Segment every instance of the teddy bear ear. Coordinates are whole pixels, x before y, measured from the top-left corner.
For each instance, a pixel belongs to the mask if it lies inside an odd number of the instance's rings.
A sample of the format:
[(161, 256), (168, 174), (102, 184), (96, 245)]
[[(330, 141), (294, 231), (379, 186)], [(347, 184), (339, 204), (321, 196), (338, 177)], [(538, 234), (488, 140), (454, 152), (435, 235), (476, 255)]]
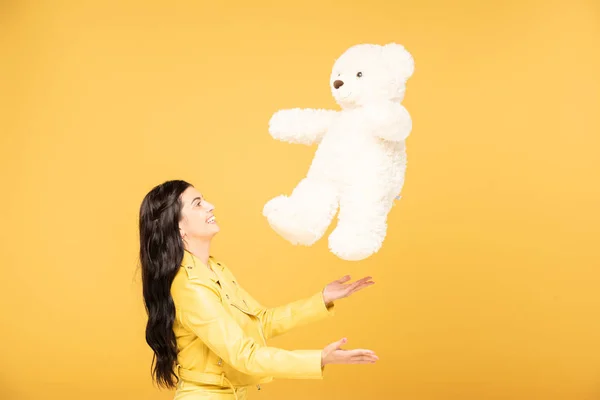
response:
[(395, 43), (388, 43), (382, 47), (382, 52), (390, 67), (402, 75), (403, 80), (406, 80), (412, 76), (414, 72), (414, 60), (411, 54), (402, 45)]

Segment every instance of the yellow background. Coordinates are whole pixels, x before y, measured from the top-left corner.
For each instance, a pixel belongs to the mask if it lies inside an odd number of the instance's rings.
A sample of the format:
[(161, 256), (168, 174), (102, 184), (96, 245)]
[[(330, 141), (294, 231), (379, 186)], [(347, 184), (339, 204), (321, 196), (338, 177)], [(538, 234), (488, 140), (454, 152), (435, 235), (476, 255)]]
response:
[[(144, 340), (144, 317), (137, 266), (137, 211), (143, 196), (154, 184), (177, 177), (194, 183), (215, 205), (222, 230), (212, 248), (260, 300), (271, 306), (306, 296), (347, 272), (357, 279), (371, 273), (377, 285), (340, 303), (335, 319), (300, 330), (271, 342), (286, 348), (319, 348), (346, 335), (349, 347), (369, 347), (378, 352), (381, 362), (371, 366), (330, 366), (323, 381), (276, 381), (250, 397), (260, 399), (552, 400), (600, 399), (600, 202), (598, 149), (600, 144), (600, 4), (596, 1), (326, 1), (181, 2), (131, 1), (4, 1), (0, 3), (0, 161), (3, 188), (0, 203), (2, 273), (0, 351), (0, 399), (169, 399), (173, 394), (153, 388), (150, 378), (151, 353)], [(307, 171), (315, 148), (276, 142), (267, 134), (268, 118), (280, 107), (336, 107), (327, 85), (332, 63), (350, 44), (400, 42), (415, 56), (416, 68), (404, 102), (415, 122), (408, 144), (409, 165), (403, 198), (390, 213), (390, 231), (379, 254), (361, 263), (346, 263), (329, 254), (325, 238), (311, 248), (292, 247), (271, 231), (261, 213), (264, 202), (276, 195), (289, 192)]]

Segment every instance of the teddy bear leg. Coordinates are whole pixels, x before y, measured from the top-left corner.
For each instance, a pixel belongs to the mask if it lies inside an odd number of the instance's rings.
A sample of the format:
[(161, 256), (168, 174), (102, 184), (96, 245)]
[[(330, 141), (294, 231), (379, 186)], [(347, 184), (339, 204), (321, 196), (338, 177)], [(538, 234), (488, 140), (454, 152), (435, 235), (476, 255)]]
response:
[(338, 203), (337, 191), (329, 185), (309, 178), (304, 178), (296, 187), (290, 196), (280, 195), (267, 202), (263, 209), (263, 214), (274, 231), (292, 244), (310, 246), (322, 237), (337, 211)]
[(329, 250), (339, 258), (349, 261), (357, 261), (365, 259), (380, 250), (386, 235), (387, 227), (387, 215), (390, 208), (386, 196), (374, 196), (367, 189), (360, 193), (347, 194), (340, 200), (340, 211), (336, 228), (329, 237)]

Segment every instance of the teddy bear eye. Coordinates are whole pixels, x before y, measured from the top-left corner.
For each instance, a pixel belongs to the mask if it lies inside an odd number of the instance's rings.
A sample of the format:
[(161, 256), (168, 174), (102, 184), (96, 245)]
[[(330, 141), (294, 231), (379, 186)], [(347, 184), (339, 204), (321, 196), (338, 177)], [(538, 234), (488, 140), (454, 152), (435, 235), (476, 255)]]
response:
[(360, 76), (361, 78), (363, 74), (361, 73), (363, 72), (358, 72), (356, 76), (360, 78)]

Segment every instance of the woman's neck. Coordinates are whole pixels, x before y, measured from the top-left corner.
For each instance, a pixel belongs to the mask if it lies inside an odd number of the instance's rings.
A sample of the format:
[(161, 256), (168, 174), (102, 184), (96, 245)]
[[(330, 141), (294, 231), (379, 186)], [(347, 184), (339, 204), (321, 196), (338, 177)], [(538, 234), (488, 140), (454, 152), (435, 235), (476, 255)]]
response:
[(207, 266), (208, 266), (208, 261), (210, 253), (210, 242), (206, 241), (197, 241), (193, 242), (187, 243), (186, 250), (191, 253)]

